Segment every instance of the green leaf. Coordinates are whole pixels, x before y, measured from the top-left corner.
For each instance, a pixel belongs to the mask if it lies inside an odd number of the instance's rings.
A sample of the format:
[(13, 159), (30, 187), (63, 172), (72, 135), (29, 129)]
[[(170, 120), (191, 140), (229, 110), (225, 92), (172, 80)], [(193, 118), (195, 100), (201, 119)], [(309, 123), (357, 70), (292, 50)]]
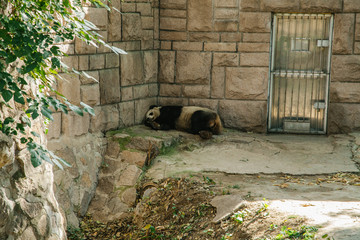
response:
[(28, 117), (24, 115), (24, 116), (21, 117), (21, 119), (27, 126), (31, 127), (31, 122), (29, 118), (30, 117)]
[(6, 59), (6, 63), (8, 64), (13, 62), (17, 59), (16, 55), (12, 54), (8, 54)]
[(13, 123), (15, 121), (12, 117), (8, 117), (4, 120), (3, 124), (6, 125), (10, 123)]
[(59, 55), (60, 51), (59, 50), (60, 48), (56, 46), (54, 46), (50, 48), (50, 51), (55, 55)]
[(52, 53), (49, 51), (44, 51), (43, 56), (44, 59), (46, 59), (50, 57), (51, 55), (52, 57)]
[(82, 102), (79, 102), (81, 103), (79, 104), (83, 106), (84, 112), (86, 112), (92, 115), (93, 116), (95, 116), (94, 109), (86, 104)]
[(39, 115), (38, 111), (34, 111), (31, 115), (32, 119), (35, 120)]
[(6, 81), (4, 79), (0, 79), (0, 91), (2, 91), (2, 90), (6, 84)]
[(59, 59), (55, 57), (53, 57), (52, 59), (51, 57), (52, 67), (53, 69), (60, 68), (61, 64)]
[(14, 95), (14, 100), (19, 103), (21, 104), (25, 104), (25, 100), (22, 94), (20, 93), (22, 92), (15, 92)]
[(10, 90), (4, 89), (3, 89), (1, 93), (2, 96), (5, 102), (6, 102), (10, 101), (13, 95), (13, 94)]
[(40, 136), (37, 132), (31, 131), (31, 134), (36, 137), (40, 137)]
[(81, 116), (83, 116), (83, 112), (81, 108), (77, 106), (70, 103), (68, 103), (69, 108), (74, 112)]
[(37, 155), (37, 152), (33, 151), (31, 154), (31, 162), (33, 166), (33, 167), (37, 168), (36, 167), (40, 166), (42, 162), (40, 157), (38, 153)]
[(41, 109), (41, 113), (47, 118), (51, 120), (53, 120), (52, 111), (48, 108), (44, 106), (42, 106)]
[(34, 70), (38, 65), (38, 64), (39, 63), (35, 62), (29, 65), (27, 65), (23, 68), (21, 73), (24, 74), (28, 73)]

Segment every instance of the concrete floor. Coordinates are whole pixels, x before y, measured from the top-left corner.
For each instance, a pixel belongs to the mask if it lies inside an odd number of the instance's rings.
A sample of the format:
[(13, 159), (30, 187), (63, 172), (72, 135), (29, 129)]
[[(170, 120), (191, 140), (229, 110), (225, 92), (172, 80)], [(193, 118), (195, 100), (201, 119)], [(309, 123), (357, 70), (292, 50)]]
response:
[[(251, 195), (253, 201), (260, 201), (264, 198), (269, 200), (271, 209), (291, 215), (306, 217), (309, 225), (321, 226), (319, 234), (327, 233), (336, 239), (349, 240), (360, 240), (360, 184), (351, 185), (337, 182), (315, 184), (317, 179), (328, 177), (336, 173), (359, 173), (357, 149), (360, 144), (360, 134), (323, 136), (297, 135), (269, 135), (239, 132), (231, 130), (226, 130), (223, 135), (215, 136), (212, 140), (206, 141), (193, 135), (171, 131), (165, 133), (173, 136), (177, 134), (184, 144), (180, 144), (181, 150), (169, 155), (160, 156), (155, 159), (153, 165), (147, 172), (147, 176), (154, 179), (159, 179), (171, 176), (183, 176), (187, 177), (196, 176), (209, 176), (223, 186), (238, 186), (230, 189), (231, 194), (246, 195)], [(293, 181), (284, 181), (284, 175), (299, 180)]]
[(213, 140), (197, 148), (195, 141), (194, 151), (182, 151), (170, 156), (161, 156), (157, 158), (149, 173), (152, 177), (159, 178), (175, 175), (180, 172), (221, 172), (229, 174), (256, 174), (260, 173), (269, 174), (277, 174), (281, 173), (295, 175), (305, 175), (328, 174), (340, 172), (357, 172), (359, 171), (353, 158), (353, 146), (355, 143), (355, 137), (348, 135), (317, 136), (305, 135), (267, 135), (229, 131), (219, 136), (215, 136)]

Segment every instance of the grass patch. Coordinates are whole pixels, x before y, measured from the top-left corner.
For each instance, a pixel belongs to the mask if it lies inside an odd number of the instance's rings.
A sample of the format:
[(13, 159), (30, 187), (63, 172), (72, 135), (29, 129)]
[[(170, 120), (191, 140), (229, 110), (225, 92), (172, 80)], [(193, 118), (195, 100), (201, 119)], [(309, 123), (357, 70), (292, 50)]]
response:
[(126, 145), (130, 143), (132, 138), (133, 137), (129, 136), (124, 138), (120, 138), (119, 137), (118, 142), (120, 146), (121, 151), (123, 151), (127, 149)]

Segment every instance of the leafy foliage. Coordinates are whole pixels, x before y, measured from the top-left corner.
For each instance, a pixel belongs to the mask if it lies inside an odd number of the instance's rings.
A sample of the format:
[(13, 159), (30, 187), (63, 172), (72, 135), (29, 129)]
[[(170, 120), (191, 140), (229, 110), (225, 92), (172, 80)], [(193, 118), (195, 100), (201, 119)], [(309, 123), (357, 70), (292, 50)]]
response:
[[(86, 73), (70, 69), (61, 62), (61, 58), (67, 56), (61, 49), (59, 44), (66, 41), (71, 41), (77, 38), (95, 46), (101, 44), (111, 49), (117, 54), (126, 52), (118, 48), (106, 44), (98, 33), (95, 25), (84, 18), (84, 4), (92, 4), (98, 7), (104, 7), (109, 10), (106, 1), (96, 0), (10, 0), (0, 6), (0, 16), (0, 105), (11, 109), (11, 101), (15, 102), (24, 113), (19, 120), (9, 117), (0, 117), (0, 131), (9, 136), (22, 134), (21, 143), (26, 144), (31, 156), (31, 162), (34, 167), (40, 165), (43, 160), (55, 164), (61, 168), (63, 164), (68, 164), (34, 141), (33, 137), (39, 137), (37, 133), (33, 133), (32, 137), (27, 136), (25, 132), (26, 128), (31, 127), (31, 120), (35, 120), (41, 115), (53, 121), (52, 112), (60, 110), (65, 113), (71, 110), (80, 115), (85, 112), (94, 115), (93, 109), (84, 103), (79, 106), (75, 106), (68, 101), (65, 96), (58, 92), (53, 87), (55, 82), (60, 79), (59, 71), (72, 72), (89, 77)], [(36, 93), (30, 94), (25, 90), (34, 83), (39, 87)], [(9, 73), (9, 67), (16, 67), (15, 75)]]

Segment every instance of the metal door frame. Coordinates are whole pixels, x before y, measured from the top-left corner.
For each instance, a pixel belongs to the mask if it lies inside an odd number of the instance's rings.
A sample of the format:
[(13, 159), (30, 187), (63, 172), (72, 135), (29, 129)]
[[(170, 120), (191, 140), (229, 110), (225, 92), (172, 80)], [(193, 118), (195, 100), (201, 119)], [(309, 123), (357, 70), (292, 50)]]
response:
[[(271, 131), (270, 126), (271, 128), (271, 113), (272, 105), (273, 79), (273, 75), (275, 59), (275, 46), (276, 42), (277, 22), (277, 15), (292, 15), (296, 14), (304, 16), (309, 15), (311, 16), (326, 15), (330, 16), (329, 35), (328, 63), (328, 73), (326, 77), (325, 92), (325, 100), (324, 121), (324, 130), (315, 132), (301, 132), (301, 134), (327, 134), (328, 126), (328, 121), (329, 99), (331, 72), (331, 66), (332, 48), (334, 29), (334, 14), (326, 13), (312, 13), (314, 14), (308, 13), (272, 13), (272, 19), (270, 45), (270, 63), (269, 72), (268, 91), (268, 95), (267, 102), (268, 100), (267, 109), (267, 124), (266, 128), (268, 133), (290, 133), (283, 131)], [(298, 131), (293, 133), (299, 133)]]

